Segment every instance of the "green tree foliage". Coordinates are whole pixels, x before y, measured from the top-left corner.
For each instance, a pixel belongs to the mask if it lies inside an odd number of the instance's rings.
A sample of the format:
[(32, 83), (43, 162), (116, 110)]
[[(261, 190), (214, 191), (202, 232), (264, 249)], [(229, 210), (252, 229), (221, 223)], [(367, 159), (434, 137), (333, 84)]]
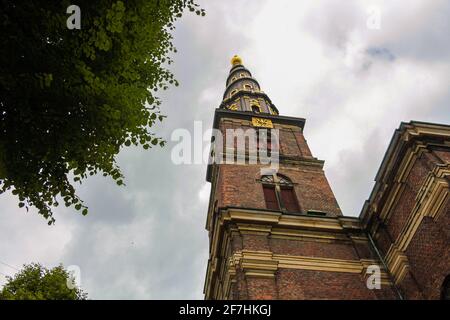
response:
[(136, 0), (122, 1), (100, 0), (80, 0), (75, 3), (81, 8), (81, 29), (69, 30), (66, 25), (69, 15), (65, 12), (72, 1), (24, 1), (0, 0), (0, 158), (0, 193), (10, 190), (19, 198), (19, 207), (36, 207), (39, 213), (51, 224), (55, 222), (52, 209), (58, 205), (58, 200), (81, 211), (83, 215), (87, 214), (87, 207), (76, 194), (73, 182), (80, 183), (90, 175), (98, 173), (112, 177), (119, 186), (123, 184), (123, 176), (116, 162), (116, 157), (122, 146), (136, 145), (148, 149), (154, 146), (164, 146), (164, 140), (157, 136), (151, 129), (155, 122), (164, 120), (159, 108), (161, 102), (155, 95), (156, 91), (178, 84), (166, 66), (173, 62), (169, 55), (176, 50), (172, 43), (172, 34), (175, 20), (187, 9), (199, 15), (205, 14), (193, 0)]
[(39, 264), (32, 263), (26, 266), (13, 277), (7, 277), (7, 282), (0, 291), (0, 300), (83, 300), (87, 299), (87, 294), (74, 284), (73, 276), (61, 265), (50, 270)]

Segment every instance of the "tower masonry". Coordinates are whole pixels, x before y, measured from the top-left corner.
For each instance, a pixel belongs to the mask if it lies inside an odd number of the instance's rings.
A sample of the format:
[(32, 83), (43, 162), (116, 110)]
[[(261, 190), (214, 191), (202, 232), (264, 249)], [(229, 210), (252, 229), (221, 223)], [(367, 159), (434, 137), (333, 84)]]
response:
[[(205, 299), (392, 299), (424, 297), (420, 287), (412, 287), (407, 261), (399, 266), (390, 260), (404, 257), (390, 246), (399, 248), (399, 244), (386, 236), (373, 205), (377, 203), (385, 204), (385, 193), (381, 200), (373, 194), (366, 204), (362, 218), (343, 216), (323, 170), (324, 162), (314, 157), (309, 148), (303, 132), (305, 119), (280, 115), (279, 111), (237, 55), (231, 59), (231, 67), (222, 101), (214, 114), (213, 128), (220, 132), (223, 144), (213, 144), (212, 155), (219, 160), (209, 164), (206, 178), (212, 185), (206, 223), (209, 239), (209, 257), (204, 289)], [(439, 153), (440, 165), (446, 165), (442, 188), (439, 200), (445, 202), (436, 209), (442, 219), (449, 219), (448, 192), (449, 126), (442, 126), (436, 130), (434, 139), (442, 145)], [(439, 276), (435, 276), (433, 296), (443, 290), (440, 286), (446, 275), (450, 273), (448, 259), (449, 232), (447, 224), (441, 240), (446, 248), (439, 249), (447, 261), (442, 263)], [(392, 231), (397, 236), (401, 234), (402, 226), (406, 218), (401, 216)], [(276, 165), (264, 162), (260, 156), (262, 151), (276, 161)], [(383, 167), (383, 179), (392, 179), (386, 171), (393, 167)], [(243, 152), (239, 153), (239, 141), (246, 143)], [(390, 192), (381, 185), (375, 192)], [(435, 156), (430, 155), (430, 161), (439, 162)], [(409, 282), (403, 288), (400, 283), (405, 279)], [(392, 268), (403, 268), (399, 275), (399, 270), (393, 272)], [(420, 172), (424, 180), (428, 172)], [(398, 188), (392, 181), (392, 188)], [(415, 138), (421, 138), (420, 133)]]

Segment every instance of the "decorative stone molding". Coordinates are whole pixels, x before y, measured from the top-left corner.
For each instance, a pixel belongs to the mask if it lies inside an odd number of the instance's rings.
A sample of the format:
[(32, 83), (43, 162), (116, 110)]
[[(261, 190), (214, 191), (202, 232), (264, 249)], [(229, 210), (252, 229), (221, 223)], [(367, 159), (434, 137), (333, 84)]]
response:
[(391, 245), (390, 249), (389, 249), (385, 259), (386, 263), (396, 285), (400, 283), (403, 280), (409, 269), (409, 265), (407, 257), (404, 252), (398, 249), (395, 245)]
[[(269, 251), (261, 251), (243, 250), (234, 253), (230, 258), (229, 268), (230, 267), (229, 274), (235, 274), (236, 268), (241, 268), (248, 276), (271, 277), (275, 275), (276, 271), (282, 268), (289, 269), (309, 270), (331, 272), (339, 272), (360, 274), (365, 276), (367, 268), (371, 265), (379, 265), (378, 260), (368, 259), (353, 260), (337, 259), (316, 257), (298, 256), (275, 254)], [(386, 272), (382, 271), (382, 276), (387, 282), (388, 276)]]

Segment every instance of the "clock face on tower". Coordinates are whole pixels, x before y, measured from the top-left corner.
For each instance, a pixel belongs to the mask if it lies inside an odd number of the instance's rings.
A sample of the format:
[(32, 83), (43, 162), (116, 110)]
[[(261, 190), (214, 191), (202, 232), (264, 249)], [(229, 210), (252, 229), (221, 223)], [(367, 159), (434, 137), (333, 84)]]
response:
[(252, 117), (252, 123), (254, 127), (272, 128), (273, 128), (273, 124), (271, 120), (269, 119), (260, 118)]

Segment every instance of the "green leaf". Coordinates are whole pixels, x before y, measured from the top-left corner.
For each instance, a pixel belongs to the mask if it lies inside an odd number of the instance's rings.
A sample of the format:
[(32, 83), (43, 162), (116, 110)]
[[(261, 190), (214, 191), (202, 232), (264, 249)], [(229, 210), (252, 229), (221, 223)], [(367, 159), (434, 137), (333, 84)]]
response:
[(0, 291), (0, 300), (86, 300), (88, 295), (75, 284), (71, 289), (67, 284), (71, 277), (70, 273), (61, 265), (57, 266), (52, 269), (48, 269), (36, 263), (26, 265), (13, 276), (6, 278), (6, 282)]
[[(8, 114), (0, 120), (0, 193), (10, 189), (14, 195), (20, 195), (18, 203), (26, 203), (26, 207), (35, 207), (40, 215), (50, 224), (54, 223), (53, 213), (56, 198), (63, 197), (66, 206), (73, 206), (78, 210), (84, 207), (78, 198), (74, 185), (82, 184), (88, 176), (101, 172), (117, 181), (123, 178), (117, 163), (117, 157), (122, 145), (140, 144), (146, 149), (161, 142), (148, 131), (156, 120), (162, 121), (165, 117), (160, 114), (161, 99), (156, 96), (159, 91), (179, 85), (174, 76), (166, 67), (173, 62), (171, 55), (177, 51), (172, 42), (174, 22), (187, 10), (204, 12), (193, 0), (151, 1), (116, 1), (98, 1), (93, 5), (82, 5), (82, 29), (71, 32), (64, 27), (67, 16), (58, 1), (22, 1), (14, 5), (3, 5), (1, 12), (2, 30), (0, 38), (0, 86), (2, 90), (0, 97), (0, 115)], [(30, 27), (24, 32), (24, 22)]]

